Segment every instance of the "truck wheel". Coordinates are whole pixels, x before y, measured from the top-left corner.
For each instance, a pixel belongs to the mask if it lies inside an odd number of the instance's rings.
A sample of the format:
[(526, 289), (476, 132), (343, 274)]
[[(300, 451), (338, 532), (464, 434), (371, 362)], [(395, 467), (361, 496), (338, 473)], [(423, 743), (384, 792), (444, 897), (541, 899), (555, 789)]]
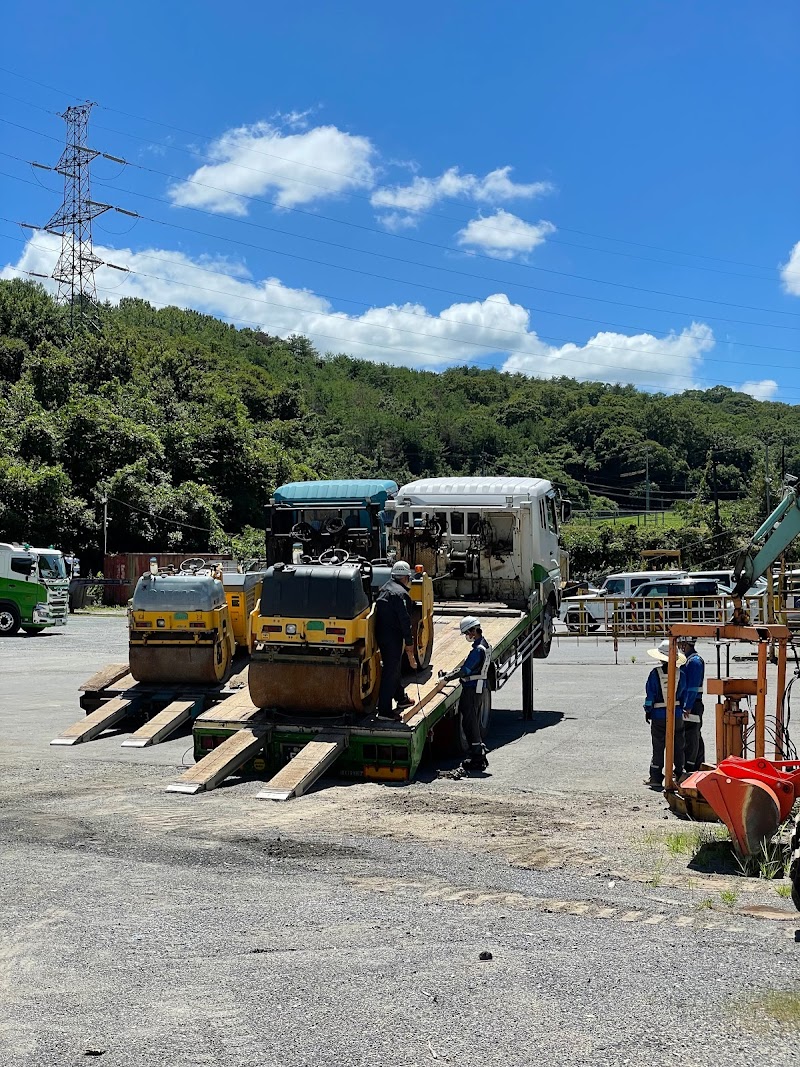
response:
[(550, 653), (552, 644), (554, 628), (554, 619), (555, 615), (554, 606), (552, 601), (548, 601), (542, 615), (542, 636), (541, 641), (538, 646), (534, 649), (533, 654), (535, 658), (543, 659), (548, 657)]
[(793, 902), (796, 908), (800, 911), (800, 814), (798, 814), (795, 824), (790, 844), (790, 858), (789, 877), (791, 881), (791, 893)]
[(8, 603), (4, 603), (0, 605), (0, 636), (10, 636), (16, 634), (20, 627), (21, 620), (19, 611), (15, 604)]
[(25, 634), (29, 636), (35, 636), (42, 633), (45, 627), (41, 626), (22, 626), (22, 629)]
[(464, 732), (461, 713), (457, 711), (452, 715), (447, 716), (438, 722), (435, 727), (429, 743), (430, 757), (435, 760), (457, 758), (464, 756), (468, 747)]

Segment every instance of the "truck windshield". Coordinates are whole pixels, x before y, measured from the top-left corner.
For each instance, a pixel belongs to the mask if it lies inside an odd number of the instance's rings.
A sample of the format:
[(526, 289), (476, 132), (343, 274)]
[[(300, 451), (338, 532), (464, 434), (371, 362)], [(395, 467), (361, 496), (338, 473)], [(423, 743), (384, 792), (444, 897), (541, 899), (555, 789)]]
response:
[(66, 578), (66, 572), (63, 557), (59, 554), (38, 554), (39, 572), (40, 578), (45, 581)]

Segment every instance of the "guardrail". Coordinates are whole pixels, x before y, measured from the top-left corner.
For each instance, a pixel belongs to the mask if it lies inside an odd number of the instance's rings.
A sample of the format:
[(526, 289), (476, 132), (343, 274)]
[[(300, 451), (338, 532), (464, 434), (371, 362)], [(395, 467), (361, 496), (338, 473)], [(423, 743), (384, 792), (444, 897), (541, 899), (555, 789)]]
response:
[[(730, 620), (733, 610), (733, 602), (728, 595), (685, 597), (567, 598), (563, 600), (560, 616), (570, 634), (580, 635), (647, 636), (668, 636), (670, 626), (676, 623), (700, 623), (721, 625)], [(753, 622), (764, 621), (766, 601), (764, 597), (742, 597), (743, 604)]]

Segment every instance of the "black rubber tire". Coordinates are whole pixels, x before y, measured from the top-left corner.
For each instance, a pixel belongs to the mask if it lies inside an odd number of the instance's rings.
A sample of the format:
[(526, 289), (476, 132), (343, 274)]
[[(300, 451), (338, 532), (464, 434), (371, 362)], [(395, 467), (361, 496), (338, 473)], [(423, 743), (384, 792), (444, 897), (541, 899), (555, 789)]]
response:
[(433, 732), (433, 736), (429, 738), (429, 747), (430, 757), (434, 760), (460, 758), (466, 754), (468, 746), (463, 728), (461, 713), (457, 710), (453, 715), (447, 716), (437, 723)]
[(542, 622), (542, 639), (533, 652), (533, 657), (539, 659), (544, 659), (548, 657), (550, 653), (552, 645), (554, 629), (555, 611), (555, 606), (552, 600), (548, 600), (543, 613)]
[(18, 631), (21, 624), (21, 620), (19, 611), (15, 604), (8, 602), (4, 602), (0, 604), (0, 636), (14, 636)]
[(798, 911), (800, 911), (800, 814), (799, 812), (795, 822), (790, 844), (790, 858), (789, 877), (791, 881), (791, 896), (794, 904)]
[(29, 636), (36, 636), (42, 633), (45, 627), (41, 626), (22, 626), (22, 629), (25, 634)]

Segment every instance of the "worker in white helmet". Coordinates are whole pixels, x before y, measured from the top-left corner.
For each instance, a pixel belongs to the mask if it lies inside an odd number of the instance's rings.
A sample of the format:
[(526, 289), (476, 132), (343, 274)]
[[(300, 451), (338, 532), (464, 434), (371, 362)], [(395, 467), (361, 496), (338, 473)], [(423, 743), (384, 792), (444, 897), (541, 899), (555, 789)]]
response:
[(463, 765), (466, 770), (482, 772), (489, 766), (481, 734), (481, 714), (484, 700), (489, 699), (488, 674), (491, 663), (491, 647), (483, 635), (479, 618), (467, 615), (460, 623), (460, 630), (471, 646), (468, 656), (460, 667), (448, 673), (440, 672), (440, 677), (447, 679), (460, 679), (462, 687), (459, 708), (464, 732), (469, 748), (469, 754)]
[[(404, 561), (396, 561), (391, 568), (391, 578), (382, 587), (376, 599), (376, 641), (381, 652), (382, 670), (378, 703), (378, 717), (400, 720), (400, 711), (413, 703), (406, 695), (401, 682), (401, 671), (404, 647), (413, 650), (413, 636), (411, 612), (411, 599), (408, 592), (413, 573), (409, 564)], [(392, 706), (393, 697), (397, 705), (397, 711)]]

